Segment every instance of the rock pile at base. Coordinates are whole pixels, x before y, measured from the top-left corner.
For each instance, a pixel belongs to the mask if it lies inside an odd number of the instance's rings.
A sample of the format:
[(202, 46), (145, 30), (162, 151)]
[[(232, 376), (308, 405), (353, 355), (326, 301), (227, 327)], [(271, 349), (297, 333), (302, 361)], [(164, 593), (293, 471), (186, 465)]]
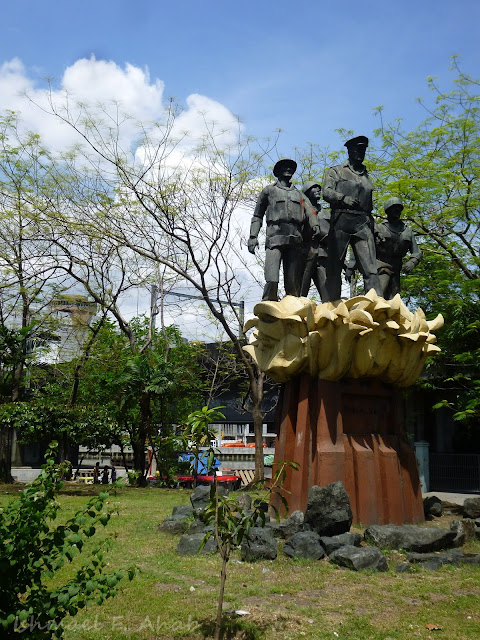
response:
[[(284, 539), (283, 552), (287, 557), (317, 560), (327, 557), (334, 564), (352, 570), (388, 571), (387, 561), (381, 549), (400, 550), (407, 553), (405, 561), (396, 567), (397, 572), (413, 571), (415, 565), (430, 570), (436, 570), (445, 565), (480, 564), (480, 554), (467, 554), (458, 548), (480, 536), (480, 498), (466, 498), (462, 513), (466, 517), (452, 521), (449, 529), (434, 526), (394, 525), (371, 525), (365, 530), (363, 538), (359, 533), (350, 532), (352, 514), (349, 497), (340, 481), (321, 487), (315, 486), (310, 489), (306, 512), (296, 511), (282, 522), (272, 521), (266, 513), (264, 526), (259, 520), (250, 530), (240, 545), (242, 561), (275, 560), (278, 552), (278, 539)], [(207, 534), (214, 529), (203, 521), (203, 512), (210, 499), (210, 486), (198, 486), (191, 496), (191, 505), (174, 506), (172, 514), (159, 525), (158, 530), (165, 533), (182, 534), (177, 546), (177, 552), (181, 555), (197, 555)], [(441, 516), (444, 510), (441, 500), (434, 495), (424, 500), (425, 515), (430, 519)], [(252, 505), (251, 497), (246, 494), (240, 496), (240, 508), (244, 514), (250, 512)], [(211, 535), (202, 548), (201, 554), (212, 553), (218, 550), (214, 539)], [(225, 488), (218, 488), (225, 495)]]

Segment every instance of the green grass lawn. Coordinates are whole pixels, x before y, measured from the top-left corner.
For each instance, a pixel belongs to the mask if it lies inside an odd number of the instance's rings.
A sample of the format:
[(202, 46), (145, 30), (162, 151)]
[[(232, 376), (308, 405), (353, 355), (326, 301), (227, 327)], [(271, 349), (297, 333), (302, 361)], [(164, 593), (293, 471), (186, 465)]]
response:
[[(327, 561), (294, 561), (284, 557), (280, 550), (277, 560), (251, 564), (239, 563), (240, 554), (236, 551), (229, 565), (225, 597), (225, 610), (244, 609), (251, 613), (239, 621), (232, 621), (229, 638), (290, 639), (410, 640), (430, 637), (432, 633), (449, 640), (477, 640), (480, 636), (480, 567), (468, 566), (460, 568), (445, 567), (436, 572), (419, 571), (411, 574), (395, 574), (394, 567), (403, 559), (399, 552), (388, 553), (390, 571), (386, 573), (356, 573), (330, 565)], [(190, 491), (124, 488), (117, 496), (111, 495), (109, 507), (117, 511), (101, 536), (111, 534), (115, 537), (108, 564), (113, 568), (138, 567), (138, 573), (133, 582), (124, 581), (118, 595), (100, 607), (92, 606), (66, 622), (66, 640), (136, 640), (171, 639), (200, 640), (213, 628), (219, 583), (220, 563), (218, 556), (182, 557), (175, 554), (178, 537), (159, 533), (156, 526), (170, 513), (174, 505), (189, 503)], [(88, 499), (85, 495), (63, 495), (59, 496), (62, 518), (72, 514)], [(442, 625), (443, 631), (428, 631), (425, 625), (431, 623)], [(468, 550), (480, 552), (480, 544), (473, 542)], [(0, 505), (10, 496), (0, 495)]]

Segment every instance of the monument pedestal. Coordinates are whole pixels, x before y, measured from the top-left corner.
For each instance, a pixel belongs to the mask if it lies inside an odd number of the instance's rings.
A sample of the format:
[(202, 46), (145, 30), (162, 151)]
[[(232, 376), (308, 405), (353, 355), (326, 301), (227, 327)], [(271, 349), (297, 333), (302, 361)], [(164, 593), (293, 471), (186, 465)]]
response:
[(281, 461), (296, 461), (299, 465), (299, 471), (289, 469), (283, 485), (290, 512), (298, 509), (306, 511), (309, 487), (316, 485), (321, 486), (341, 480), (350, 498), (354, 522), (362, 525), (417, 523), (424, 521), (423, 505), (416, 458), (406, 439), (401, 390), (376, 378), (343, 379), (336, 382), (327, 381), (302, 373), (282, 386), (277, 416), (278, 434), (275, 453), (274, 472)]

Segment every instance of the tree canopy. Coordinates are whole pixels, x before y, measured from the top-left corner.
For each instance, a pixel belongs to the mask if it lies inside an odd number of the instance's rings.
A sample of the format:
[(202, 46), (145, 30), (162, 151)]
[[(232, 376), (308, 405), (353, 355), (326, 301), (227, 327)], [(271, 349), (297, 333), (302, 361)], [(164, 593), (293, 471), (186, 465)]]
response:
[[(158, 432), (157, 425), (169, 425), (193, 407), (194, 389), (201, 389), (191, 350), (184, 345), (177, 329), (153, 329), (153, 315), (147, 323), (131, 323), (122, 311), (120, 301), (134, 286), (186, 286), (202, 299), (207, 313), (229, 340), (250, 384), (256, 438), (258, 479), (263, 478), (262, 421), (263, 378), (242, 348), (238, 300), (257, 276), (254, 264), (245, 262), (245, 238), (253, 201), (264, 182), (265, 167), (276, 154), (275, 140), (263, 143), (244, 136), (240, 123), (237, 132), (221, 131), (205, 117), (204, 137), (195, 140), (177, 128), (178, 109), (170, 102), (161, 120), (154, 123), (135, 123), (118, 105), (115, 119), (101, 106), (50, 104), (50, 114), (77, 133), (79, 143), (66, 154), (43, 150), (37, 136), (22, 136), (11, 113), (1, 121), (0, 175), (3, 191), (0, 214), (5, 231), (12, 224), (16, 234), (0, 232), (0, 263), (3, 269), (2, 300), (22, 299), (23, 334), (14, 335), (2, 328), (0, 347), (3, 381), (23, 375), (32, 304), (40, 305), (52, 295), (46, 288), (53, 283), (57, 289), (76, 282), (100, 307), (104, 325), (87, 345), (84, 357), (74, 363), (70, 379), (69, 406), (84, 406), (94, 401), (111, 408), (119, 423), (143, 425), (130, 435), (139, 469), (146, 440)], [(479, 82), (463, 73), (455, 60), (453, 88), (446, 93), (430, 78), (431, 99), (418, 101), (425, 118), (409, 132), (401, 119), (384, 123), (382, 108), (376, 110), (380, 125), (371, 137), (366, 162), (375, 184), (376, 218), (382, 219), (384, 201), (395, 195), (405, 202), (403, 217), (416, 233), (425, 259), (402, 280), (402, 297), (432, 317), (443, 312), (447, 326), (438, 339), (443, 354), (429, 367), (427, 381), (440, 392), (436, 402), (450, 405), (457, 418), (478, 425), (479, 346), (480, 105)], [(298, 151), (301, 179), (320, 179), (326, 165), (337, 163), (340, 153), (312, 145), (306, 150)], [(10, 261), (15, 249), (9, 240), (29, 251), (25, 260)], [(136, 128), (138, 135), (133, 145), (124, 145), (124, 130)], [(13, 363), (17, 354), (23, 354), (18, 370)], [(18, 383), (11, 399), (21, 398)], [(108, 316), (115, 318), (116, 328), (105, 321)]]

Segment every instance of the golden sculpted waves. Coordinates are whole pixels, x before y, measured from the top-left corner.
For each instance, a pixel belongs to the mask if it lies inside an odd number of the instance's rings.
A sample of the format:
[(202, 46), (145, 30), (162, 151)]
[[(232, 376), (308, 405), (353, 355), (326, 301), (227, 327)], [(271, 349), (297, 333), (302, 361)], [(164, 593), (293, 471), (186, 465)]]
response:
[(244, 330), (254, 329), (248, 344), (244, 349), (250, 354), (262, 371), (278, 382), (285, 382), (304, 371), (325, 380), (335, 381), (345, 377), (381, 377), (383, 381), (406, 387), (414, 383), (422, 371), (426, 358), (441, 350), (435, 345), (436, 337), (432, 332), (443, 326), (443, 318), (440, 314), (433, 321), (427, 321), (424, 312), (419, 308), (414, 314), (406, 307), (398, 294), (390, 301), (378, 296), (372, 288), (366, 295), (344, 300), (319, 304), (304, 297), (287, 296), (279, 302), (265, 301), (258, 303), (253, 310), (257, 317), (247, 321)]

